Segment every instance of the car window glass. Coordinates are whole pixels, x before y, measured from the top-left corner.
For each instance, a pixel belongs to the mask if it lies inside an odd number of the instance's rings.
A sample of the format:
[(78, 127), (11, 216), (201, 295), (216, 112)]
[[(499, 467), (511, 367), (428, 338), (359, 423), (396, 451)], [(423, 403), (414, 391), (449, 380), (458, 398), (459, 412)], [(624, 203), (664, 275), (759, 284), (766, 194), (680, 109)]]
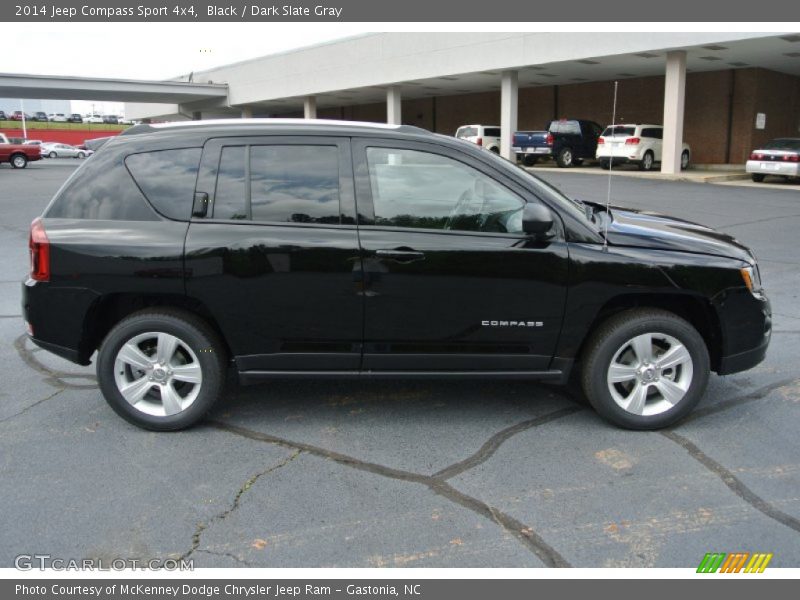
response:
[(657, 139), (662, 139), (662, 132), (661, 128), (643, 128), (641, 135), (643, 137)]
[(251, 177), (251, 203), (252, 219), (258, 221), (316, 223), (339, 223), (339, 152), (337, 146), (273, 145), (263, 146), (251, 146), (250, 151)]
[(635, 131), (635, 127), (617, 126), (612, 127), (608, 127), (604, 130), (602, 135), (607, 137), (626, 136), (632, 136)]
[(493, 128), (489, 127), (491, 128), (485, 128), (484, 131), (486, 136), (491, 137), (500, 137), (501, 133), (499, 128)]
[(474, 137), (478, 135), (477, 129), (473, 127), (462, 127), (457, 130), (456, 137), (461, 138)]
[(159, 213), (169, 218), (180, 220), (189, 220), (191, 213), (195, 185), (201, 152), (201, 148), (189, 148), (149, 152), (130, 155), (125, 160), (126, 166), (145, 196)]
[(800, 139), (783, 138), (781, 139), (773, 139), (763, 146), (763, 149), (770, 150), (792, 150), (796, 151), (800, 150)]
[(246, 203), (246, 167), (245, 162), (246, 146), (230, 146), (222, 149), (218, 171), (217, 183), (214, 198), (213, 218), (218, 219), (228, 219), (241, 220), (249, 218)]
[(376, 225), (416, 228), (511, 233), (522, 232), (522, 212), (524, 201), (486, 175), (456, 160), (436, 154), (414, 150), (381, 148), (366, 148), (374, 207)]

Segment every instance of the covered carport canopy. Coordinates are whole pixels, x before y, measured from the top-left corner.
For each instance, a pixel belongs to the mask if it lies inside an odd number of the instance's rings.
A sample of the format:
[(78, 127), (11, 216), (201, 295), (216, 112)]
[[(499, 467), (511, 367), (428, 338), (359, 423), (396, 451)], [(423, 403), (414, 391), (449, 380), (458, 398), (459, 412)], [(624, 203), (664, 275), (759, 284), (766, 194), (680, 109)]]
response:
[(183, 82), (177, 81), (148, 81), (136, 80), (19, 74), (0, 74), (0, 97), (75, 100), (184, 104), (210, 101), (225, 102), (228, 95), (228, 84)]

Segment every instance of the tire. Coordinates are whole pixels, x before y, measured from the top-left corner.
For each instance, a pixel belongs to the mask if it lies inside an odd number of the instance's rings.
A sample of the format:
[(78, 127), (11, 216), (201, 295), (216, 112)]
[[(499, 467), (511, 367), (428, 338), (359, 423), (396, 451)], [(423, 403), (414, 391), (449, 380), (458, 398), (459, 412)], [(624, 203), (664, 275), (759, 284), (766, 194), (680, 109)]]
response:
[(573, 158), (573, 165), (576, 166), (582, 166), (584, 161), (585, 160), (581, 159)]
[(77, 158), (79, 159), (83, 159), (85, 158), (85, 154), (84, 152), (80, 152), (77, 154)]
[[(704, 340), (691, 324), (672, 313), (658, 309), (632, 309), (615, 315), (602, 324), (591, 336), (587, 344), (581, 374), (582, 387), (590, 403), (603, 418), (623, 428), (638, 430), (654, 430), (672, 425), (687, 415), (701, 399), (708, 381), (710, 365), (708, 353)], [(660, 369), (658, 362), (669, 361), (669, 353), (682, 361)], [(635, 347), (644, 355), (645, 365), (644, 370)], [(618, 381), (610, 382), (612, 363)]]
[(642, 159), (639, 163), (639, 169), (643, 171), (648, 171), (652, 170), (654, 162), (654, 156), (652, 152), (648, 150), (644, 154)]
[(556, 162), (559, 167), (564, 168), (568, 168), (573, 166), (573, 154), (571, 148), (565, 147), (560, 149), (556, 157)]
[(688, 169), (690, 161), (690, 156), (688, 151), (684, 150), (681, 155), (680, 168), (681, 170), (685, 170)]
[(494, 153), (499, 155), (500, 151), (498, 147), (490, 147), (489, 150)]
[(16, 169), (21, 169), (26, 168), (28, 162), (27, 157), (23, 154), (16, 154), (10, 157), (10, 162), (12, 167)]
[[(213, 330), (203, 321), (188, 313), (170, 309), (149, 309), (131, 315), (116, 325), (105, 338), (100, 348), (97, 361), (97, 375), (100, 388), (107, 402), (116, 413), (129, 422), (142, 428), (157, 431), (171, 431), (187, 428), (201, 420), (222, 394), (226, 374), (223, 344)], [(169, 403), (162, 400), (162, 390), (168, 390)], [(123, 396), (122, 390), (127, 386), (134, 386), (131, 391)], [(180, 379), (176, 374), (179, 369), (183, 371)], [(167, 352), (160, 357), (158, 352)]]
[(600, 160), (599, 163), (601, 168), (605, 170), (609, 170), (611, 165), (610, 166), (610, 161), (606, 160)]
[(765, 174), (761, 174), (753, 173), (752, 176), (752, 181), (758, 183), (763, 182), (765, 178)]
[(51, 151), (48, 155), (49, 158), (57, 158), (57, 154), (55, 151)]
[(534, 155), (524, 155), (522, 161), (525, 166), (531, 167), (535, 166), (538, 161), (538, 157)]

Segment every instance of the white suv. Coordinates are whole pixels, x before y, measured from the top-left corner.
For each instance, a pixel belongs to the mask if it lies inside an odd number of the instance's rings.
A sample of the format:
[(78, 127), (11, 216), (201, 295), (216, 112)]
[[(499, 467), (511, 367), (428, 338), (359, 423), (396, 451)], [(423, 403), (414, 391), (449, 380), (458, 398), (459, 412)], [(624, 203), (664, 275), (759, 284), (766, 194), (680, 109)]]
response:
[[(629, 163), (637, 164), (640, 170), (648, 171), (652, 169), (654, 164), (662, 161), (662, 145), (663, 129), (662, 125), (640, 124), (621, 124), (614, 126), (608, 126), (598, 140), (596, 156), (602, 168), (609, 169), (612, 164), (617, 165)], [(691, 149), (685, 142), (682, 146), (681, 159), (681, 170), (688, 168), (691, 157)]]
[(472, 125), (459, 126), (455, 134), (456, 138), (472, 142), (486, 149), (499, 154), (501, 145), (500, 126)]

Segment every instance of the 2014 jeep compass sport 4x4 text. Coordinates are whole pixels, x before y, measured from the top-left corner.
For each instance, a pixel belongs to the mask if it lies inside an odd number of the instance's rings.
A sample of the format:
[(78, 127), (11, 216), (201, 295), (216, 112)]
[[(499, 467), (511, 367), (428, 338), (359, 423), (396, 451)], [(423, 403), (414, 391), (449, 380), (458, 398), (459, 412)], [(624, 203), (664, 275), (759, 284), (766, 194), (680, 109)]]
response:
[(100, 388), (112, 408), (130, 422), (154, 430), (180, 429), (198, 421), (221, 395), (227, 367), (235, 367), (242, 383), (277, 377), (449, 377), (542, 379), (565, 383), (572, 375), (603, 417), (626, 428), (649, 429), (667, 426), (687, 414), (702, 397), (711, 370), (723, 375), (751, 368), (763, 359), (771, 336), (771, 314), (753, 254), (732, 238), (696, 224), (668, 217), (573, 200), (509, 162), (471, 144), (410, 127), (315, 121), (239, 120), (136, 126), (109, 142), (71, 176), (30, 229), (31, 272), (23, 286), (24, 314), (34, 343), (76, 363), (87, 365), (95, 352)]

